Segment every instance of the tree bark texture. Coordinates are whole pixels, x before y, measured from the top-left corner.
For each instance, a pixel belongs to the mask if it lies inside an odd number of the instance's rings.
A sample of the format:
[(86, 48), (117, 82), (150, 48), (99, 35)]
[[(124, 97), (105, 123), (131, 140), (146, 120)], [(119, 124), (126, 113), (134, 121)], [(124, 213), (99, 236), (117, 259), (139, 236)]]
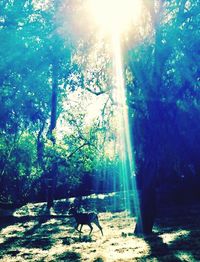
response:
[(141, 191), (139, 195), (139, 201), (140, 213), (140, 217), (137, 218), (137, 221), (135, 229), (134, 234), (139, 235), (147, 235), (152, 234), (152, 231), (156, 215), (156, 192), (154, 187), (144, 187)]
[[(51, 108), (51, 119), (49, 131), (49, 138), (52, 142), (54, 147), (56, 143), (56, 139), (55, 136), (53, 132), (56, 127), (57, 117), (57, 106), (58, 86), (58, 72), (57, 63), (55, 62), (53, 62), (52, 67), (52, 89)], [(49, 208), (53, 207), (54, 196), (54, 192), (56, 187), (57, 169), (57, 164), (56, 159), (52, 160), (52, 166), (50, 174), (49, 172), (49, 177), (47, 180), (47, 207)]]

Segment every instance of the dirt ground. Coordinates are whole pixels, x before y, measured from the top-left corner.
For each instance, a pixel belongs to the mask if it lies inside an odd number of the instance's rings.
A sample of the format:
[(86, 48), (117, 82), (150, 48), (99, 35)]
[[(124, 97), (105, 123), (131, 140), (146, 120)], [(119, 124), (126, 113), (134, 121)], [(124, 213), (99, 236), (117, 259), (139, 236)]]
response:
[(147, 261), (200, 261), (200, 205), (192, 205), (167, 208), (159, 210), (156, 221), (153, 235), (145, 238), (134, 236), (133, 232), (135, 224), (135, 218), (128, 215), (128, 212), (103, 212), (99, 213), (99, 219), (103, 229), (104, 235), (102, 236), (98, 228), (94, 225), (93, 234), (89, 236), (89, 227), (84, 226), (81, 237), (78, 232), (74, 230), (74, 220), (51, 212), (54, 217), (44, 216), (35, 216), (31, 210), (41, 209), (41, 206), (33, 205), (24, 211), (14, 213), (15, 219), (7, 217), (1, 218), (0, 239), (0, 261), (74, 261), (72, 262), (80, 261), (99, 262), (106, 261), (110, 262)]

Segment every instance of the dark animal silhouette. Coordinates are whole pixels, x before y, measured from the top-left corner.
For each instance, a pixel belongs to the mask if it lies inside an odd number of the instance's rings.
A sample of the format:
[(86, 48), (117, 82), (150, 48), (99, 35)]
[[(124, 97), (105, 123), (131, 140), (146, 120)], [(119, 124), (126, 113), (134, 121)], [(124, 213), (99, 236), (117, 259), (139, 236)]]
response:
[[(100, 230), (102, 235), (103, 235), (103, 231), (98, 219), (98, 215), (94, 212), (88, 212), (76, 211), (78, 210), (74, 207), (71, 207), (69, 210), (69, 214), (73, 216), (75, 219), (77, 224), (75, 228), (78, 232), (82, 233), (81, 230), (83, 226), (84, 225), (88, 225), (90, 227), (90, 231), (89, 236), (92, 232), (93, 228), (91, 224), (92, 223), (94, 223)], [(80, 230), (78, 230), (79, 225), (81, 225)]]

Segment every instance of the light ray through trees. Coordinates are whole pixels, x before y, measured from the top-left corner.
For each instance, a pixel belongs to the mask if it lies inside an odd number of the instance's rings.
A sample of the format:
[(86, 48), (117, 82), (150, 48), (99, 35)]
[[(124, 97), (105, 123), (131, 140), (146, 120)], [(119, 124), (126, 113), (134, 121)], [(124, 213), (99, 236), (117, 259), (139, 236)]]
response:
[[(112, 170), (113, 176), (113, 190), (116, 185), (116, 189), (120, 188), (123, 192), (122, 205), (125, 205), (126, 209), (130, 211), (134, 210), (138, 218), (139, 216), (139, 202), (135, 178), (135, 162), (133, 152), (133, 147), (131, 139), (128, 116), (128, 110), (126, 102), (126, 98), (124, 72), (123, 55), (121, 48), (121, 41), (124, 36), (129, 34), (129, 30), (134, 26), (136, 31), (137, 26), (140, 22), (141, 9), (142, 5), (140, 0), (135, 1), (133, 6), (133, 1), (117, 1), (117, 5), (115, 5), (115, 1), (109, 0), (111, 1), (96, 1), (97, 5), (92, 5), (90, 10), (89, 6), (85, 5), (85, 9), (80, 16), (83, 17), (87, 16), (87, 20), (86, 23), (81, 23), (81, 25), (77, 22), (79, 29), (77, 35), (77, 39), (81, 30), (84, 31), (83, 27), (88, 28), (84, 41), (88, 40), (88, 49), (84, 50), (83, 54), (80, 54), (81, 60), (79, 66), (82, 65), (83, 70), (87, 70), (85, 74), (83, 74), (83, 87), (87, 90), (96, 95), (98, 95), (97, 89), (101, 91), (102, 85), (106, 85), (102, 93), (108, 91), (107, 86), (113, 86), (113, 92), (111, 100), (114, 99), (117, 105), (114, 105), (116, 112), (114, 113), (115, 121), (118, 122), (115, 135), (116, 139), (114, 148), (117, 150), (112, 160), (115, 158), (119, 160), (119, 169)], [(103, 191), (110, 189), (108, 180), (110, 175), (107, 161), (109, 157), (106, 153), (109, 146), (109, 140), (105, 145), (105, 149), (102, 149), (104, 161), (101, 167), (102, 178), (105, 184), (100, 186)], [(100, 59), (104, 64), (107, 60), (104, 61), (100, 58), (108, 55), (112, 61), (113, 71), (109, 72), (109, 67), (105, 66), (104, 70), (100, 64), (100, 71), (98, 69), (99, 65), (98, 63)], [(91, 40), (89, 31), (91, 24), (94, 24), (95, 33)], [(99, 43), (94, 44), (95, 41), (99, 42), (99, 38), (101, 38), (101, 46)], [(102, 41), (106, 46), (102, 52)], [(109, 81), (110, 77), (103, 77), (103, 74), (111, 76), (111, 81)], [(99, 77), (100, 81), (96, 81), (95, 77)], [(92, 51), (93, 46), (97, 47)], [(117, 187), (120, 183), (121, 187)], [(98, 188), (97, 184), (94, 188)], [(89, 76), (89, 81), (86, 81)], [(88, 20), (91, 22), (87, 24)], [(96, 62), (95, 57), (98, 58)]]
[(125, 82), (124, 76), (123, 72), (124, 72), (122, 52), (120, 41), (120, 35), (116, 30), (113, 34), (113, 59), (115, 84), (116, 98), (118, 106), (118, 114), (119, 118), (118, 129), (118, 134), (120, 153), (119, 151), (121, 161), (120, 168), (120, 179), (123, 185), (124, 196), (126, 209), (130, 211), (133, 209), (132, 202), (132, 197), (134, 202), (134, 210), (138, 218), (140, 216), (139, 203), (139, 198), (137, 190), (135, 172), (135, 161), (133, 153), (133, 143), (131, 140), (129, 123), (128, 116), (128, 109), (126, 101)]
[[(111, 40), (110, 48), (113, 67), (112, 77), (113, 79), (113, 97), (117, 104), (117, 111), (115, 114), (117, 119), (116, 144), (116, 153), (119, 157), (119, 170), (115, 171), (119, 173), (119, 178), (123, 195), (125, 208), (130, 211), (134, 210), (137, 217), (140, 217), (139, 202), (138, 194), (136, 185), (135, 168), (135, 161), (133, 151), (133, 144), (131, 140), (128, 116), (128, 110), (126, 100), (125, 82), (124, 75), (123, 55), (121, 47), (121, 38), (129, 34), (129, 29), (140, 23), (142, 3), (140, 0), (134, 1), (111, 1), (113, 0), (105, 1), (96, 1), (91, 1), (90, 5), (91, 9), (91, 16), (96, 24), (100, 34), (105, 35), (106, 41)], [(113, 184), (118, 182), (113, 179)]]

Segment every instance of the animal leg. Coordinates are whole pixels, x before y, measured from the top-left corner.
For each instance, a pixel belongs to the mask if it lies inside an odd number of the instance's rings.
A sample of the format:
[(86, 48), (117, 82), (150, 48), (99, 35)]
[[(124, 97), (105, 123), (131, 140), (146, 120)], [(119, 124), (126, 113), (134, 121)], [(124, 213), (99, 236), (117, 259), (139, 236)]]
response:
[(79, 231), (81, 234), (82, 232), (82, 230), (81, 232), (83, 225), (82, 223)]
[(98, 218), (96, 221), (94, 221), (95, 224), (100, 230), (103, 237), (103, 232), (102, 228), (99, 223)]
[(91, 224), (88, 224), (89, 228), (90, 226), (90, 231), (89, 236), (92, 232), (93, 228)]
[[(81, 230), (78, 230), (79, 224), (76, 225), (75, 229), (80, 233), (81, 233)], [(82, 227), (80, 228), (81, 229)], [(82, 226), (82, 225), (81, 225)]]

